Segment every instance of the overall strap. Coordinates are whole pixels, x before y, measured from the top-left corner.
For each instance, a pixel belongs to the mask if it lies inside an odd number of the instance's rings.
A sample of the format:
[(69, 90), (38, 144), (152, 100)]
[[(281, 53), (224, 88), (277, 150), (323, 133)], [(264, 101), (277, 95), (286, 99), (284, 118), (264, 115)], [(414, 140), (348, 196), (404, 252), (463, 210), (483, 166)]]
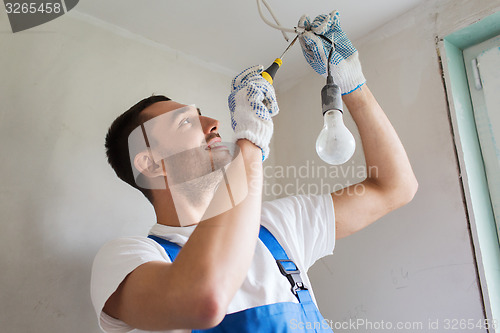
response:
[[(289, 259), (286, 253), (280, 244), (272, 234), (263, 226), (260, 226), (259, 238), (269, 250), (275, 259), (281, 273), (283, 275), (287, 278), (291, 285), (291, 291), (298, 299), (300, 303), (312, 301), (311, 297), (300, 276), (300, 271), (293, 261)], [(164, 248), (170, 259), (173, 262), (177, 256), (181, 248), (179, 245), (159, 237), (152, 235), (147, 236), (154, 240)]]
[(281, 273), (283, 275), (287, 278), (291, 285), (291, 291), (298, 299), (300, 303), (308, 302), (312, 302), (312, 300), (309, 292), (305, 286), (300, 276), (300, 270), (292, 260), (290, 260), (283, 248), (273, 235), (264, 226), (260, 226), (259, 239), (264, 243), (275, 259)]
[(174, 243), (159, 237), (153, 235), (149, 235), (148, 238), (150, 238), (154, 240), (158, 243), (164, 248), (170, 259), (172, 263), (173, 262), (177, 256), (181, 248), (180, 246)]

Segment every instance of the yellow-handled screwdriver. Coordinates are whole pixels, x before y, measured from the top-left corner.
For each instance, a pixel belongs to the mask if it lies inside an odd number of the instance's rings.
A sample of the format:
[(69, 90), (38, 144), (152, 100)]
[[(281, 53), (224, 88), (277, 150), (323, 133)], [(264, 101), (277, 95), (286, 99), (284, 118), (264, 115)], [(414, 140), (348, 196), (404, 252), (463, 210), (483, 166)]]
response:
[(273, 80), (276, 73), (282, 64), (282, 59), (284, 55), (295, 42), (297, 40), (298, 36), (299, 35), (297, 35), (285, 50), (279, 58), (275, 59), (275, 61), (265, 70), (260, 74), (272, 85), (273, 84)]

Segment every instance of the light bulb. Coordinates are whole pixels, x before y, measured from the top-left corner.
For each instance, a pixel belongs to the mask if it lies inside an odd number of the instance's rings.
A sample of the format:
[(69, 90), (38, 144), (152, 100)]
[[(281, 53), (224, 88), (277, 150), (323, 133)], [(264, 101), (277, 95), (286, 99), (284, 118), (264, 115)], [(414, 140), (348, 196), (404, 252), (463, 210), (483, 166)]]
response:
[(344, 124), (342, 111), (343, 106), (340, 87), (334, 83), (332, 75), (327, 75), (327, 83), (323, 88), (321, 92), (322, 105), (322, 109), (324, 120), (324, 126), (317, 139), (316, 144), (316, 149), (318, 156), (325, 162), (334, 165), (339, 165), (348, 161), (352, 156), (355, 150), (355, 141), (353, 136)]
[(355, 139), (351, 133), (344, 124), (343, 119), (343, 113), (339, 110), (330, 110), (324, 113), (324, 125), (316, 141), (316, 150), (319, 157), (326, 163), (334, 165), (339, 165), (345, 163), (351, 158), (355, 150)]

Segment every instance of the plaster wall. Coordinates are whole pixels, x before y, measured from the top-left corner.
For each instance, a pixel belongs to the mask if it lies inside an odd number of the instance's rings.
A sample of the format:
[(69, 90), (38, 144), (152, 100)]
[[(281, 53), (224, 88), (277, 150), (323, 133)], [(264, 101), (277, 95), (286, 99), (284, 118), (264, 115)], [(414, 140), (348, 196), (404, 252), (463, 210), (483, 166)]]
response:
[[(0, 65), (2, 69), (0, 83), (0, 146), (4, 159), (1, 165), (0, 211), (2, 218), (0, 237), (0, 265), (4, 268), (0, 278), (0, 323), (4, 332), (99, 332), (89, 296), (90, 267), (97, 249), (107, 240), (122, 236), (144, 234), (154, 222), (154, 212), (141, 194), (118, 180), (105, 160), (103, 142), (107, 128), (115, 117), (139, 100), (154, 93), (166, 95), (184, 103), (196, 103), (204, 113), (222, 121), (222, 137), (231, 137), (226, 101), (231, 74), (218, 67), (202, 63), (170, 48), (153, 43), (85, 16), (69, 14), (36, 28), (19, 34), (0, 33)], [(335, 255), (321, 260), (310, 271), (320, 306), (325, 317), (339, 322), (356, 318), (397, 321), (454, 318), (481, 318), (482, 311), (467, 223), (459, 185), (456, 159), (449, 124), (445, 97), (435, 49), (435, 38), (465, 26), (499, 9), (493, 1), (428, 1), (356, 42), (368, 83), (396, 128), (408, 152), (420, 184), (420, 190), (413, 202), (357, 234), (337, 243)], [(326, 170), (334, 178), (327, 182), (312, 171), (324, 172), (323, 163), (315, 156), (314, 143), (322, 125), (319, 92), (325, 81), (312, 74), (297, 86), (278, 93), (281, 111), (275, 122), (275, 132), (270, 158), (265, 165), (266, 176), (265, 198), (272, 198), (290, 194), (319, 193), (361, 180), (363, 176), (363, 156), (359, 147), (352, 162), (341, 168)], [(0, 31), (10, 31), (6, 15), (0, 10)], [(347, 118), (348, 127), (355, 125)]]
[(0, 332), (66, 332), (79, 333), (100, 332), (90, 299), (89, 284), (92, 261), (98, 249), (108, 240), (123, 236), (146, 234), (155, 221), (153, 209), (141, 193), (119, 180), (107, 164), (104, 149), (104, 138), (108, 127), (116, 117), (138, 101), (152, 94), (163, 94), (182, 103), (195, 103), (205, 114), (221, 120), (221, 136), (228, 139), (232, 136), (227, 108), (227, 98), (231, 76), (208, 65), (193, 61), (180, 53), (82, 15), (70, 14), (28, 31), (12, 34), (5, 12), (0, 10), (0, 65), (1, 69), (0, 90), (0, 145), (3, 158), (1, 164), (0, 215), (2, 220), (0, 228)]
[[(469, 228), (462, 195), (455, 151), (436, 47), (436, 39), (469, 25), (488, 15), (500, 10), (499, 2), (483, 1), (442, 0), (426, 2), (356, 41), (368, 85), (389, 117), (405, 146), (419, 183), (419, 190), (412, 203), (391, 213), (357, 234), (338, 241), (334, 254), (319, 261), (309, 272), (324, 317), (340, 324), (363, 319), (373, 322), (421, 322), (424, 332), (436, 331), (429, 327), (429, 322), (439, 320), (442, 330), (445, 319), (483, 319), (483, 308)], [(328, 187), (335, 190), (363, 179), (364, 162), (360, 140), (353, 160), (340, 167), (327, 167), (331, 177), (329, 181), (312, 173), (326, 165), (316, 156), (314, 148), (316, 138), (322, 126), (320, 91), (325, 81), (311, 71), (311, 75), (287, 91), (280, 91), (278, 96), (282, 112), (276, 120), (277, 131), (274, 137), (276, 147), (290, 147), (286, 149), (277, 149), (275, 171), (284, 166), (304, 167), (304, 172), (296, 179), (290, 173), (278, 178), (274, 195), (278, 196), (307, 193), (305, 184), (317, 184), (309, 188), (318, 193), (327, 193)], [(355, 131), (355, 125), (347, 114), (346, 125)], [(356, 332), (372, 332), (365, 326), (359, 326)], [(475, 328), (472, 332), (485, 332)], [(339, 329), (335, 332), (351, 331)]]

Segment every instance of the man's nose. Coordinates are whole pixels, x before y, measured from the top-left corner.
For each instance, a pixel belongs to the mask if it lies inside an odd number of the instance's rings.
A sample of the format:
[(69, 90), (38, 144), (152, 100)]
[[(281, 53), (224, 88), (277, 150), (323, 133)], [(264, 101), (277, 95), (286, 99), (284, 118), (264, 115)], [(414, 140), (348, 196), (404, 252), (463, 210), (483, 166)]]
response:
[(214, 132), (218, 132), (218, 129), (220, 124), (218, 120), (209, 117), (201, 116), (200, 117), (200, 122), (202, 126), (202, 128), (205, 134), (208, 134)]

